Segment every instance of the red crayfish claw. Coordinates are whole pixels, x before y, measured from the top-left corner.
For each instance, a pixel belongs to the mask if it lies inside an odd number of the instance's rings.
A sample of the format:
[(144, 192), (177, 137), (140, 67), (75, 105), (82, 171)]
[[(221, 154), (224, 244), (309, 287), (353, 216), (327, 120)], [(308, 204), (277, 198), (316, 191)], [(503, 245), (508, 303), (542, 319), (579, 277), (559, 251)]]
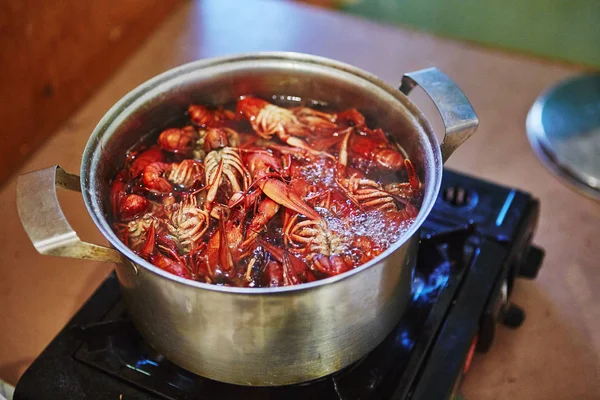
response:
[(305, 262), (295, 256), (287, 250), (280, 248), (261, 239), (257, 239), (257, 243), (273, 256), (282, 266), (282, 271), (283, 283), (285, 286), (314, 281), (316, 278)]

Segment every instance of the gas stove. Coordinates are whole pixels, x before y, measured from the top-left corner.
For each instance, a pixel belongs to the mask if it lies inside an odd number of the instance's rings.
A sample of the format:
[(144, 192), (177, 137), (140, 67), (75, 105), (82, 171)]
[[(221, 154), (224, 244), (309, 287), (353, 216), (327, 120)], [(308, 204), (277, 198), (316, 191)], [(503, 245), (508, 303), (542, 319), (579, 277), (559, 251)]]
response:
[(516, 278), (536, 278), (545, 252), (531, 244), (538, 220), (539, 204), (530, 194), (446, 170), (440, 193), (433, 210), (422, 228), (411, 304), (395, 329), (375, 350), (354, 364), (332, 375), (303, 384), (283, 387), (244, 387), (213, 381), (193, 374), (174, 365), (147, 345), (132, 325), (119, 291), (118, 282), (113, 272), (66, 326), (31, 365), (17, 384), (14, 399), (322, 399), (448, 399), (453, 397), (469, 367), (474, 352), (487, 352), (493, 343), (495, 328), (499, 322), (515, 329), (524, 322), (524, 310), (509, 301)]

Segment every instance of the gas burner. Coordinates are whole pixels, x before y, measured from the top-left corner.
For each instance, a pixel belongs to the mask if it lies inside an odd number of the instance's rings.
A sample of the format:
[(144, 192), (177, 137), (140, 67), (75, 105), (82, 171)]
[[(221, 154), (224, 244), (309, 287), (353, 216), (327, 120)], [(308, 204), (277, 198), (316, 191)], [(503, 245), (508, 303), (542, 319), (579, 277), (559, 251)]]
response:
[(524, 321), (524, 310), (509, 302), (516, 277), (535, 278), (543, 258), (543, 251), (530, 244), (538, 220), (539, 204), (531, 195), (445, 170), (441, 191), (433, 211), (421, 230), (421, 240), (413, 282), (413, 300), (394, 331), (374, 350), (359, 361), (332, 375), (303, 384), (280, 387), (244, 387), (214, 381), (196, 375), (173, 364), (146, 344), (132, 324), (120, 295), (116, 275), (111, 275), (30, 367), (16, 386), (15, 399), (141, 398), (150, 399), (313, 399), (441, 399), (451, 397), (467, 370), (474, 351), (486, 352), (491, 346), (497, 321), (516, 328)]

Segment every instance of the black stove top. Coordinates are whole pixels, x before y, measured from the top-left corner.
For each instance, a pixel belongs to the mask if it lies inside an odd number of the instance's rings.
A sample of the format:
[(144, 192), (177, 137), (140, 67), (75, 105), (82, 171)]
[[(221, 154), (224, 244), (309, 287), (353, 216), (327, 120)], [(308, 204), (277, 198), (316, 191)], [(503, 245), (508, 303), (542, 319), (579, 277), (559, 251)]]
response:
[(446, 170), (439, 198), (421, 231), (421, 240), (414, 280), (413, 301), (396, 328), (375, 350), (356, 363), (332, 375), (304, 384), (272, 388), (235, 386), (203, 378), (177, 367), (147, 345), (132, 325), (120, 296), (118, 282), (113, 272), (23, 375), (16, 388), (14, 399), (338, 399), (443, 399), (452, 398), (469, 366), (474, 351), (486, 352), (492, 344), (497, 322), (516, 328), (524, 321), (524, 311), (509, 301), (516, 277), (535, 278), (543, 258), (543, 251), (531, 245), (539, 213), (539, 203), (528, 194)]

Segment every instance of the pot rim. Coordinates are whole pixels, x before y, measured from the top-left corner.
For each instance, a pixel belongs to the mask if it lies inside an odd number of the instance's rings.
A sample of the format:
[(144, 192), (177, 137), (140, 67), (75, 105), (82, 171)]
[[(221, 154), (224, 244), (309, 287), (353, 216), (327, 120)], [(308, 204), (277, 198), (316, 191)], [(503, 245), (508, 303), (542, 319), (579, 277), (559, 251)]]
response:
[[(89, 214), (97, 227), (109, 242), (132, 262), (152, 273), (180, 284), (218, 292), (249, 295), (282, 294), (315, 289), (347, 279), (380, 263), (408, 242), (414, 239), (421, 226), (430, 213), (440, 190), (443, 164), (439, 142), (430, 124), (418, 107), (402, 92), (376, 76), (364, 70), (346, 63), (316, 55), (294, 52), (265, 51), (261, 52), (241, 53), (209, 58), (190, 62), (165, 71), (142, 83), (130, 91), (112, 106), (99, 121), (89, 138), (83, 153), (80, 174), (80, 180), (84, 202)], [(349, 73), (382, 89), (398, 100), (416, 120), (429, 142), (433, 156), (433, 166), (429, 168), (433, 173), (428, 184), (430, 188), (429, 194), (425, 193), (416, 219), (397, 241), (376, 257), (364, 264), (344, 273), (312, 282), (289, 286), (266, 288), (254, 288), (225, 286), (194, 281), (171, 274), (143, 259), (122, 243), (108, 223), (102, 212), (97, 213), (92, 207), (88, 176), (90, 175), (90, 160), (95, 150), (102, 142), (102, 135), (137, 99), (176, 77), (192, 72), (197, 69), (215, 66), (222, 64), (243, 61), (263, 61), (299, 62), (320, 65)]]

